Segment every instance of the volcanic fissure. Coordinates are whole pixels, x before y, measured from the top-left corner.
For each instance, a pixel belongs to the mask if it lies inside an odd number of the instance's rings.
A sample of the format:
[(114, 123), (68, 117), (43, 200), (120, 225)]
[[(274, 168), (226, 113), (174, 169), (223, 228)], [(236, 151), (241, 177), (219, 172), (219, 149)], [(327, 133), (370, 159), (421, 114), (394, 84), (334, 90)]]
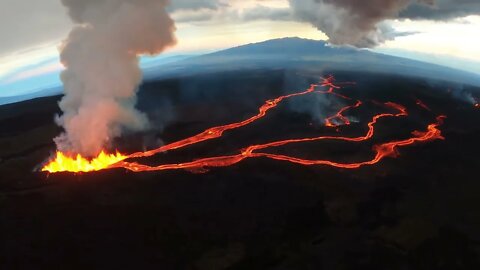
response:
[[(333, 136), (323, 136), (283, 140), (262, 144), (252, 145), (240, 150), (238, 154), (197, 159), (191, 162), (150, 166), (134, 162), (127, 161), (133, 158), (141, 159), (172, 150), (178, 149), (210, 140), (222, 137), (224, 132), (246, 126), (266, 116), (268, 112), (276, 107), (283, 101), (290, 98), (310, 94), (320, 94), (333, 95), (346, 100), (352, 99), (334, 91), (342, 88), (342, 83), (337, 83), (332, 75), (317, 84), (313, 84), (306, 90), (268, 100), (259, 108), (258, 114), (239, 122), (210, 128), (198, 134), (182, 140), (165, 145), (156, 149), (126, 155), (118, 153), (109, 155), (102, 151), (96, 158), (89, 160), (79, 155), (68, 155), (58, 151), (56, 157), (43, 167), (42, 171), (51, 173), (66, 172), (89, 172), (115, 168), (123, 168), (134, 172), (157, 171), (182, 169), (202, 172), (210, 168), (231, 166), (249, 158), (265, 158), (305, 165), (323, 165), (347, 169), (355, 169), (365, 166), (377, 164), (387, 157), (396, 157), (398, 148), (424, 142), (444, 139), (439, 128), (446, 117), (442, 115), (437, 117), (435, 122), (428, 125), (425, 131), (414, 131), (410, 138), (378, 144), (373, 147), (374, 155), (372, 159), (364, 161), (351, 163), (341, 163), (325, 159), (314, 160), (310, 159), (304, 159), (287, 155), (273, 154), (260, 151), (262, 150), (297, 143), (330, 140), (353, 142), (363, 142), (371, 139), (375, 133), (375, 126), (380, 119), (390, 117), (408, 117), (408, 112), (404, 106), (391, 102), (381, 104), (397, 113), (383, 113), (375, 115), (367, 125), (369, 129), (365, 135), (357, 137)], [(343, 107), (335, 114), (325, 119), (325, 126), (335, 128), (340, 125), (351, 125), (350, 121), (343, 113), (361, 107), (364, 101), (357, 100), (350, 105)], [(430, 110), (423, 102), (417, 101), (418, 106)], [(323, 86), (328, 90), (317, 90)]]

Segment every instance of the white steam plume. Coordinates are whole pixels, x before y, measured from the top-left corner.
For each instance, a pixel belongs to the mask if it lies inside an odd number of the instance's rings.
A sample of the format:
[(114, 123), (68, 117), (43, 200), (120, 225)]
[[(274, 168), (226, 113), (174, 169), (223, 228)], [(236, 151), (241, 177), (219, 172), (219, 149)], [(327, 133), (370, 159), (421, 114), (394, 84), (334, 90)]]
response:
[(398, 18), (400, 13), (412, 4), (419, 3), (431, 7), (435, 6), (435, 0), (289, 0), (290, 6), (292, 7), (295, 18), (301, 21), (308, 22), (326, 34), (330, 38), (329, 42), (333, 44), (342, 45), (346, 44), (361, 47), (372, 47), (394, 37), (395, 33), (392, 33), (392, 29), (383, 23), (387, 20)]
[(175, 44), (175, 25), (165, 9), (169, 0), (61, 0), (68, 9), (70, 17), (76, 24), (61, 47), (61, 62), (67, 68), (61, 75), (66, 94), (59, 104), (64, 114), (56, 118), (57, 123), (64, 128), (65, 132), (55, 139), (58, 149), (62, 151), (78, 153), (85, 155), (96, 155), (125, 129), (137, 131), (148, 127), (148, 121), (145, 115), (135, 109), (136, 93), (142, 78), (138, 57), (142, 54), (156, 54)]

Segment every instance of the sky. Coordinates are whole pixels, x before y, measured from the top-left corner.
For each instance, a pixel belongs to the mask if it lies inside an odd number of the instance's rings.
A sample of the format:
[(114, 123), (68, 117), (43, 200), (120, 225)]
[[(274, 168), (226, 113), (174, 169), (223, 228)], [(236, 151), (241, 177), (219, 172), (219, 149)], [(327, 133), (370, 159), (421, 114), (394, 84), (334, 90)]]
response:
[[(375, 51), (449, 66), (474, 72), (480, 74), (480, 0), (474, 0), (376, 0), (363, 1), (363, 6), (358, 6), (359, 1), (353, 0), (173, 0), (168, 10), (176, 24), (177, 45), (164, 52), (164, 57), (179, 54), (198, 54), (235, 46), (277, 38), (295, 36), (319, 40), (327, 40), (340, 45), (366, 46)], [(66, 37), (74, 24), (70, 19), (60, 0), (0, 0), (0, 35), (3, 39), (0, 43), (0, 97), (20, 95), (59, 85), (58, 73), (63, 69), (58, 59), (58, 48)], [(142, 62), (149, 62), (146, 57)]]

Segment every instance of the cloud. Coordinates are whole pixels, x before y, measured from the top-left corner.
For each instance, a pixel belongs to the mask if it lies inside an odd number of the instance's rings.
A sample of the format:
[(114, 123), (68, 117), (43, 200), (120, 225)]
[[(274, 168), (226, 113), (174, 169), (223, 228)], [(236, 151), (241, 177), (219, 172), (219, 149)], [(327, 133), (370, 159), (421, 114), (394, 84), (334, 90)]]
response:
[(39, 1), (25, 0), (0, 0), (0, 16), (1, 20), (0, 27), (0, 34), (1, 38), (0, 47), (0, 56), (8, 54), (44, 43), (48, 43), (54, 40), (58, 40), (68, 32), (72, 25), (65, 13), (64, 9), (59, 0), (43, 0)]
[(415, 3), (411, 5), (406, 9), (400, 12), (399, 18), (415, 19), (442, 20), (449, 20), (467, 16), (470, 15), (476, 15), (480, 14), (480, 0), (436, 0), (434, 4), (428, 6)]
[(175, 20), (178, 23), (203, 22), (212, 21), (215, 16), (218, 16), (219, 12), (215, 10), (205, 9), (201, 9), (203, 10), (181, 10), (174, 12), (173, 12), (172, 16)]
[(168, 8), (169, 11), (186, 10), (198, 10), (205, 9), (216, 10), (221, 7), (224, 6), (228, 6), (228, 5), (218, 0), (193, 0), (195, 1), (189, 0), (172, 0)]
[(21, 71), (12, 75), (5, 80), (2, 81), (3, 84), (8, 84), (12, 83), (26, 79), (42, 75), (49, 73), (52, 73), (60, 71), (63, 69), (63, 66), (59, 63), (57, 61), (44, 65), (39, 66), (35, 68), (30, 69)]
[(323, 32), (329, 37), (329, 41), (333, 44), (341, 45), (345, 44), (352, 45), (359, 47), (372, 47), (384, 42), (392, 38), (390, 29), (385, 28), (386, 21), (396, 19), (427, 19), (446, 20), (472, 14), (480, 14), (480, 1), (476, 0), (367, 0), (360, 1), (355, 0), (288, 0), (292, 9), (294, 19), (304, 22), (308, 22)]
[(173, 12), (173, 16), (177, 22), (191, 23), (200, 22), (206, 22), (217, 23), (218, 21), (231, 22), (239, 24), (251, 21), (265, 20), (274, 21), (292, 21), (292, 13), (290, 8), (286, 7), (274, 7), (261, 4), (256, 4), (253, 6), (246, 5), (246, 8), (234, 1), (230, 1), (230, 5), (223, 4), (219, 1), (215, 8), (187, 9), (178, 10)]
[(257, 5), (255, 8), (246, 9), (242, 12), (242, 16), (243, 20), (247, 21), (260, 20), (267, 20), (265, 19), (277, 21), (292, 20), (292, 14), (290, 8), (277, 8), (269, 7), (261, 5)]
[[(1, 17), (0, 30), (1, 39), (0, 46), (0, 57), (4, 55), (8, 55), (14, 52), (54, 41), (58, 42), (68, 33), (72, 26), (72, 22), (65, 11), (65, 7), (62, 5), (60, 0), (0, 0), (0, 19)], [(169, 12), (173, 12), (189, 10), (195, 10), (199, 11), (203, 9), (216, 10), (229, 5), (219, 0), (170, 0), (171, 4), (168, 8)], [(85, 6), (92, 2), (96, 0), (77, 0), (77, 6)], [(200, 15), (195, 16), (200, 19)], [(118, 2), (116, 0), (111, 2)]]

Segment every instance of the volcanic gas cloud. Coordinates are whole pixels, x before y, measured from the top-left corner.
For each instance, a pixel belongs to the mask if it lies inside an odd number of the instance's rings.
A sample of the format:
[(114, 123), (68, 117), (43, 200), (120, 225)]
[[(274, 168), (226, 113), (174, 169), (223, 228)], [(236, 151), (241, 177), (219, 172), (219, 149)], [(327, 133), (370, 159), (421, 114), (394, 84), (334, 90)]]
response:
[(142, 130), (148, 126), (148, 121), (145, 115), (135, 109), (137, 88), (142, 78), (138, 57), (142, 54), (156, 54), (175, 44), (175, 25), (165, 9), (169, 0), (62, 0), (71, 18), (76, 24), (61, 47), (61, 61), (66, 69), (61, 75), (66, 94), (59, 104), (64, 113), (56, 118), (57, 123), (64, 128), (65, 132), (55, 139), (58, 149), (63, 152), (76, 153), (89, 156), (98, 155), (104, 147), (125, 130)]
[[(434, 9), (436, 4), (436, 0), (289, 0), (294, 17), (298, 20), (310, 23), (328, 36), (330, 43), (340, 45), (346, 44), (361, 47), (372, 47), (393, 38), (397, 35), (403, 33), (396, 33), (394, 29), (386, 23), (387, 20), (415, 17), (407, 13), (401, 13), (409, 7), (418, 4), (424, 5)], [(449, 4), (454, 1), (447, 0), (445, 1), (438, 1), (442, 4)]]

